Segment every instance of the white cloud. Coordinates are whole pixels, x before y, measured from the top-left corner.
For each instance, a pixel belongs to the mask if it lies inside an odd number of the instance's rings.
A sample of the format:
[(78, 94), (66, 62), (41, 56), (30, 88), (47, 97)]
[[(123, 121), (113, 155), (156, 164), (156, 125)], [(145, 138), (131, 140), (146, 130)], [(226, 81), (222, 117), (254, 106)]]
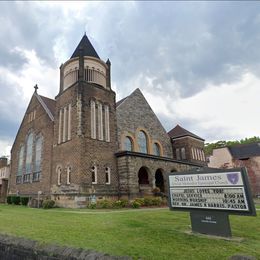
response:
[[(163, 115), (169, 118), (173, 122), (181, 124), (182, 121), (199, 122), (199, 126), (194, 124), (193, 128), (197, 130), (202, 137), (207, 138), (211, 141), (223, 139), (239, 139), (252, 136), (260, 136), (260, 122), (259, 117), (260, 113), (259, 96), (259, 91), (260, 79), (249, 73), (244, 74), (241, 81), (236, 84), (222, 84), (218, 86), (214, 85), (210, 85), (199, 93), (191, 97), (174, 99), (167, 97), (158, 96), (151, 93), (146, 93), (146, 96), (155, 112)], [(203, 133), (207, 133), (207, 136), (203, 136)], [(216, 133), (219, 128), (221, 132)]]
[(10, 76), (11, 80), (18, 86), (22, 89), (23, 95), (27, 101), (31, 97), (34, 90), (33, 87), (36, 84), (38, 84), (40, 94), (41, 94), (53, 97), (57, 93), (59, 78), (59, 73), (58, 68), (53, 68), (43, 60), (39, 58), (34, 50), (28, 50), (17, 47), (13, 50), (21, 55), (25, 57), (27, 61), (22, 67), (18, 73), (15, 71), (6, 71)]

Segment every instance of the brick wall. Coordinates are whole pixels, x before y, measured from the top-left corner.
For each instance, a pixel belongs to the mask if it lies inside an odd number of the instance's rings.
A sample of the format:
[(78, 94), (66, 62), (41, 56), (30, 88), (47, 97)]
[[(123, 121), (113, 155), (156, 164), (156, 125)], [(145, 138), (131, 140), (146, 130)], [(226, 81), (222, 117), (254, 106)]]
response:
[[(18, 192), (22, 195), (27, 195), (36, 196), (38, 191), (42, 191), (44, 195), (49, 195), (50, 191), (51, 166), (52, 158), (53, 125), (53, 121), (49, 117), (42, 106), (37, 99), (35, 95), (33, 95), (26, 112), (18, 132), (14, 143), (11, 152), (11, 159), (10, 179), (9, 194), (15, 194)], [(26, 147), (26, 139), (30, 130), (36, 135), (41, 134), (43, 138), (42, 153), (41, 174), (40, 181), (32, 182), (32, 175), (30, 182), (26, 183), (16, 184), (16, 178), (18, 167), (18, 158), (21, 145), (25, 145), (23, 146)], [(34, 112), (35, 110), (35, 119), (29, 121), (29, 115)], [(25, 172), (25, 159), (24, 157), (23, 168), (23, 175)], [(35, 146), (35, 139), (34, 137), (33, 150)], [(34, 162), (34, 156), (33, 159)]]

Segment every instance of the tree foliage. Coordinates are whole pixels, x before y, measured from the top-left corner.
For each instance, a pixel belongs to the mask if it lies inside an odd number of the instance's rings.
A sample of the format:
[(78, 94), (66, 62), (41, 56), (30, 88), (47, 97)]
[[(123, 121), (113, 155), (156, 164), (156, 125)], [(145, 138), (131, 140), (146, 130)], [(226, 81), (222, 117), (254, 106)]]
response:
[(258, 142), (260, 142), (260, 137), (254, 136), (255, 137), (251, 137), (239, 140), (231, 141), (218, 141), (214, 143), (205, 143), (204, 151), (205, 151), (206, 156), (208, 156), (212, 154), (213, 149), (218, 148), (229, 146), (232, 146), (238, 144), (248, 144)]

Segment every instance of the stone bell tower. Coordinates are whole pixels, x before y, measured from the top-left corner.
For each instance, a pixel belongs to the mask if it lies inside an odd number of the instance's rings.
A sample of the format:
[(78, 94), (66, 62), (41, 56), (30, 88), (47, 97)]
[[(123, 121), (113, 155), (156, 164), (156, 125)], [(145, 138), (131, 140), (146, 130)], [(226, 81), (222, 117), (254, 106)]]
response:
[(116, 160), (114, 154), (116, 151), (116, 122), (115, 99), (115, 93), (111, 88), (111, 84), (110, 61), (104, 62), (100, 58), (86, 35), (84, 35), (71, 57), (68, 61), (61, 65), (60, 70), (60, 89), (56, 99), (56, 110), (54, 135), (52, 187), (52, 191), (55, 198), (60, 200), (60, 205), (82, 202), (90, 196), (107, 197), (117, 197), (118, 178), (116, 167)]

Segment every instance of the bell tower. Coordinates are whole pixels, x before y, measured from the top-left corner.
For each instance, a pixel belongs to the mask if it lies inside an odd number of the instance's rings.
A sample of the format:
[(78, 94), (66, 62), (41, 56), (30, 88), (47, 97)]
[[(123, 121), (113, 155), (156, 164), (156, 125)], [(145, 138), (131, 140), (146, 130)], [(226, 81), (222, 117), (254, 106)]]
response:
[(86, 198), (91, 195), (95, 195), (101, 197), (113, 197), (117, 196), (118, 177), (116, 167), (116, 160), (114, 154), (117, 148), (116, 141), (116, 122), (115, 99), (115, 93), (111, 88), (111, 64), (108, 58), (107, 63), (100, 59), (100, 58), (86, 35), (84, 35), (72, 55), (70, 59), (60, 66), (60, 87), (58, 95), (56, 97), (56, 110), (54, 136), (54, 149), (53, 176), (52, 181), (54, 194), (64, 194), (65, 197), (70, 195), (70, 200), (75, 199), (75, 193)]

